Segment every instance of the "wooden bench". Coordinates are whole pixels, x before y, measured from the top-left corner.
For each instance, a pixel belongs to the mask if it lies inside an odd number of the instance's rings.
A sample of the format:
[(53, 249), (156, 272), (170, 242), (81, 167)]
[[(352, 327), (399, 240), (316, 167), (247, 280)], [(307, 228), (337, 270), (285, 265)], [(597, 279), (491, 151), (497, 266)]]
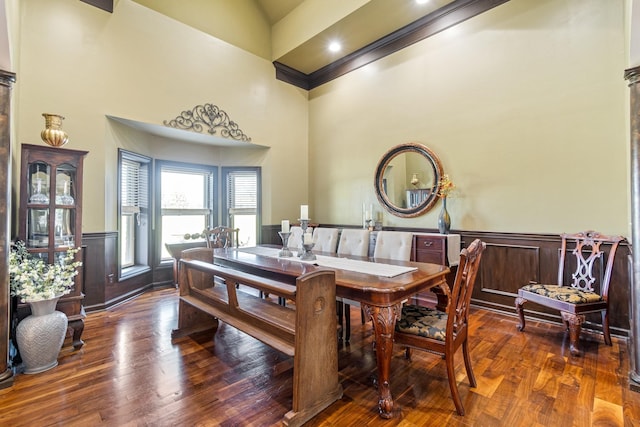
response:
[[(342, 387), (338, 380), (338, 365), (335, 302), (335, 273), (330, 270), (319, 270), (297, 277), (295, 285), (213, 264), (213, 248), (195, 248), (183, 251), (180, 263), (178, 280), (180, 292), (178, 328), (172, 332), (172, 338), (216, 328), (220, 320), (248, 334), (283, 353), (293, 357), (293, 398), (292, 409), (283, 417), (283, 424), (289, 426), (299, 426), (342, 397)], [(286, 307), (240, 290), (237, 285), (252, 287), (262, 292), (291, 300), (296, 303)]]

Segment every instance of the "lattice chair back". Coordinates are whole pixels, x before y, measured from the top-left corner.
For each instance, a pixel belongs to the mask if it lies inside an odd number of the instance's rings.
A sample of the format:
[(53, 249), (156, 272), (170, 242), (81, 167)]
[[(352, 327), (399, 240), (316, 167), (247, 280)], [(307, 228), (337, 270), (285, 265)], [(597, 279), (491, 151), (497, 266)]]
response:
[[(614, 260), (616, 251), (622, 238), (618, 236), (612, 237), (603, 235), (594, 231), (588, 231), (572, 234), (561, 234), (562, 239), (558, 275), (558, 285), (567, 286), (586, 292), (598, 292), (606, 301), (608, 294)], [(605, 244), (612, 244), (608, 253), (601, 247)], [(567, 260), (567, 254), (570, 249), (575, 259)], [(572, 250), (567, 247), (571, 241), (575, 245)], [(566, 273), (570, 273), (570, 277), (565, 277)], [(575, 270), (567, 272), (567, 268)]]

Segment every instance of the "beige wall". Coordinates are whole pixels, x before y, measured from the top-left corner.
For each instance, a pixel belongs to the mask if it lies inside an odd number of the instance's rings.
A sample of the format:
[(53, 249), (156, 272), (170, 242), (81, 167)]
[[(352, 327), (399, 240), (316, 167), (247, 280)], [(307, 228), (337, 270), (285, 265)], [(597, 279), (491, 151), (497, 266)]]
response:
[(187, 0), (189, 2), (172, 0), (133, 0), (138, 3), (172, 17), (185, 24), (198, 29), (211, 35), (266, 59), (271, 59), (271, 29), (268, 21), (260, 9), (256, 5), (255, 0)]
[[(273, 148), (249, 152), (248, 163), (263, 166), (264, 224), (277, 224), (282, 218), (297, 219), (300, 204), (309, 203), (311, 220), (323, 223), (360, 224), (363, 202), (382, 212), (373, 192), (373, 177), (377, 161), (391, 146), (408, 141), (419, 141), (434, 150), (460, 191), (448, 204), (454, 229), (552, 233), (590, 228), (628, 235), (628, 126), (625, 121), (628, 89), (622, 75), (626, 63), (625, 0), (513, 0), (473, 19), (307, 93), (275, 80), (272, 63), (128, 0), (118, 0), (113, 15), (74, 0), (24, 0), (20, 2), (20, 57), (17, 86), (17, 143), (40, 143), (39, 133), (43, 126), (42, 111), (66, 115), (64, 126), (71, 138), (68, 148), (88, 150), (83, 232), (115, 231), (116, 155), (119, 146), (156, 157), (223, 165), (244, 163), (246, 153), (203, 147), (137, 133), (105, 119), (106, 114), (157, 124), (199, 104), (211, 102), (225, 110), (255, 142)], [(384, 225), (436, 227), (439, 204), (425, 216), (407, 220), (384, 214)]]
[[(363, 202), (381, 210), (373, 191), (374, 174), (377, 161), (393, 145), (411, 141), (421, 142), (435, 151), (460, 193), (448, 203), (453, 228), (502, 232), (531, 232), (552, 233), (593, 228), (603, 232), (628, 235), (628, 128), (625, 119), (627, 89), (623, 74), (626, 62), (624, 0), (513, 0), (495, 9), (318, 88), (310, 92), (310, 188), (312, 217), (327, 223), (359, 223)], [(436, 227), (440, 203), (427, 215), (410, 220), (384, 214), (384, 225)]]
[[(308, 96), (306, 92), (276, 80), (273, 66), (269, 61), (178, 22), (129, 0), (119, 0), (112, 15), (82, 2), (65, 0), (21, 0), (21, 57), (17, 84), (19, 88), (16, 144), (29, 143), (42, 144), (39, 135), (44, 126), (43, 111), (65, 115), (64, 128), (71, 137), (66, 148), (87, 150), (83, 220), (83, 233), (116, 230), (116, 177), (117, 149), (121, 147), (159, 158), (219, 165), (238, 165), (261, 166), (263, 175), (263, 220), (265, 224), (276, 223), (283, 217), (295, 217), (299, 204), (307, 202), (307, 172)], [(270, 146), (269, 150), (256, 150), (246, 159), (239, 160), (239, 154), (226, 150), (154, 137), (130, 130), (105, 118), (109, 115), (155, 124), (174, 118), (183, 111), (205, 103), (215, 104), (225, 111), (255, 143)]]

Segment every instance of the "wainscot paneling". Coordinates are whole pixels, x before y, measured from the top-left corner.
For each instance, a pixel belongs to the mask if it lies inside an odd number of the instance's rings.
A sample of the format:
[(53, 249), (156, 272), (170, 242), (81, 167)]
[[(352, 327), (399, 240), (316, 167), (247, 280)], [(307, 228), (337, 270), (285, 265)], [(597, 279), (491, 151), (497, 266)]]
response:
[(86, 311), (93, 311), (103, 309), (118, 303), (134, 296), (153, 286), (151, 268), (130, 278), (118, 280), (117, 259), (117, 232), (105, 232), (103, 233), (84, 233), (82, 241), (85, 249), (84, 260), (85, 264), (84, 268), (85, 274), (84, 291), (85, 295), (84, 304)]
[[(555, 283), (557, 279), (559, 252), (561, 241), (559, 235), (550, 234), (497, 233), (457, 230), (450, 231), (461, 235), (463, 248), (477, 238), (483, 240), (487, 245), (481, 264), (472, 298), (472, 305), (516, 316), (514, 302), (519, 288), (533, 281), (541, 283)], [(616, 254), (609, 295), (610, 301), (610, 323), (611, 333), (620, 336), (628, 336), (629, 324), (630, 281), (628, 259), (630, 244), (625, 241), (620, 246)], [(526, 317), (549, 322), (561, 323), (559, 312), (528, 302), (525, 306)], [(277, 233), (280, 229), (279, 225), (262, 227), (263, 244), (282, 244)], [(601, 330), (601, 319), (598, 314), (588, 315), (584, 329)], [(433, 229), (405, 228), (396, 227), (385, 229), (386, 230), (438, 233)], [(355, 228), (351, 226), (328, 224), (322, 224), (319, 226), (342, 228)], [(569, 269), (566, 273), (568, 277), (573, 270)]]
[[(461, 232), (464, 246), (476, 238), (480, 238), (487, 243), (487, 249), (484, 254), (472, 300), (474, 305), (506, 313), (515, 314), (514, 300), (520, 287), (532, 281), (540, 283), (556, 283), (559, 259), (560, 237), (556, 235), (493, 233)], [(609, 315), (612, 334), (627, 336), (629, 329), (629, 308), (630, 282), (628, 260), (630, 246), (627, 242), (623, 242), (616, 253), (609, 294), (610, 304)], [(525, 306), (525, 316), (561, 324), (559, 311), (528, 302)], [(587, 315), (587, 320), (584, 327), (588, 329), (601, 330), (601, 317), (597, 314)], [(575, 267), (566, 266), (565, 277), (569, 278)]]

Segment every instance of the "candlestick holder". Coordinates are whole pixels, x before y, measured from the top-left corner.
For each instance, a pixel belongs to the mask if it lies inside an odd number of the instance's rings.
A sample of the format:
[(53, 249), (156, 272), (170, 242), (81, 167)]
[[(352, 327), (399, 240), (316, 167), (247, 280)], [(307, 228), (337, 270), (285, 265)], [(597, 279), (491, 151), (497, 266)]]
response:
[(310, 221), (310, 219), (308, 218), (306, 219), (297, 219), (300, 221), (300, 225), (304, 236), (304, 233), (306, 233), (306, 231), (309, 225)]
[(291, 234), (291, 232), (278, 232), (282, 240), (283, 245), (282, 249), (278, 252), (278, 256), (281, 257), (292, 257), (293, 255), (292, 251), (288, 249), (288, 241)]
[(311, 251), (315, 244), (313, 243), (306, 243), (308, 244), (303, 243), (303, 246), (304, 252), (300, 255), (299, 256), (302, 261), (311, 261), (316, 260), (316, 255), (311, 252)]
[[(305, 219), (298, 219), (302, 231), (301, 240), (301, 245), (303, 245), (302, 244), (304, 240), (304, 236), (308, 227), (310, 222), (309, 218)], [(297, 254), (301, 259), (305, 252), (305, 251), (303, 247), (304, 246), (300, 246), (298, 248), (298, 252)]]

